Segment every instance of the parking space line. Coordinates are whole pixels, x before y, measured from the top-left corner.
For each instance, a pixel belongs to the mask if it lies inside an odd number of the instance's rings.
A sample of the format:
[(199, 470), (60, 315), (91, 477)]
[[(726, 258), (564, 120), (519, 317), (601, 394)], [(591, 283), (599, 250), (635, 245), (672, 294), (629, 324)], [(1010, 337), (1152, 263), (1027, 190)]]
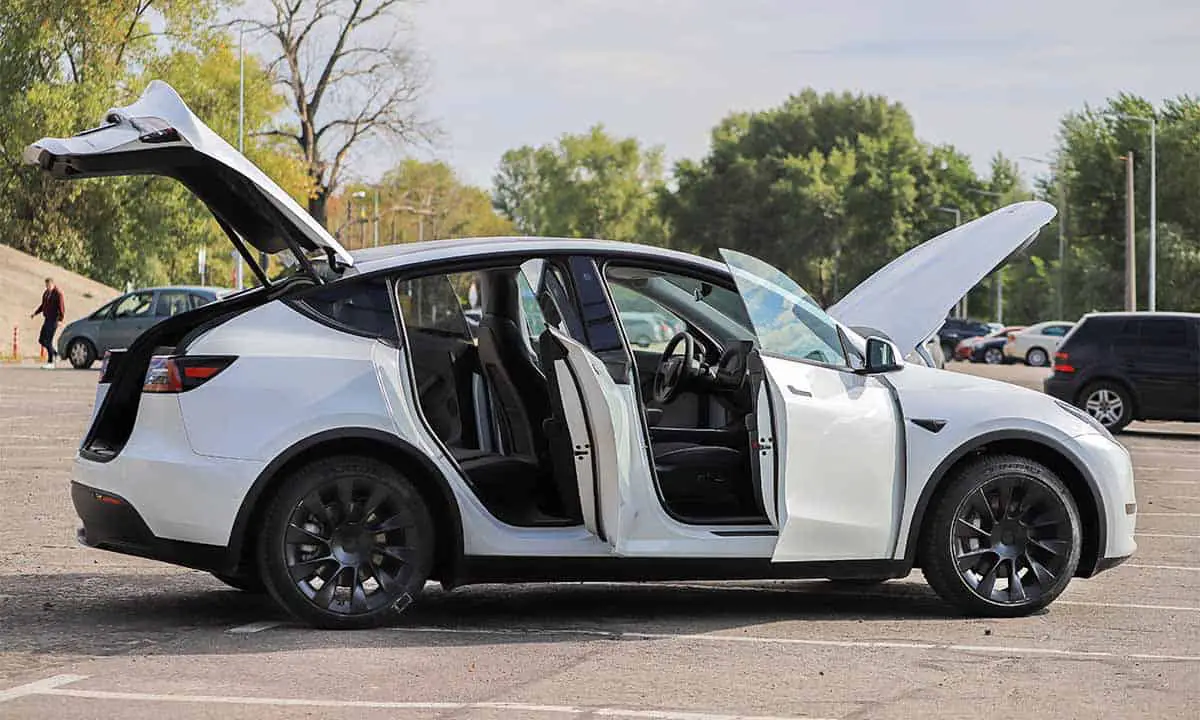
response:
[(21, 697), (38, 694), (44, 694), (60, 686), (85, 679), (88, 676), (64, 674), (54, 676), (5, 690), (0, 690), (0, 702), (4, 702)]
[(1187, 571), (1200, 572), (1200, 566), (1186, 566), (1168, 565), (1146, 564), (1138, 564), (1126, 563), (1125, 567), (1144, 569), (1169, 570), (1174, 571)]
[[(76, 689), (60, 687), (65, 684), (85, 679), (87, 676), (62, 675), (12, 689), (10, 693), (20, 691), (14, 698), (35, 695), (100, 700), (116, 700), (128, 702), (190, 703), (204, 705), (245, 705), (258, 706), (381, 709), (407, 711), (452, 711), (487, 710), (597, 717), (638, 718), (649, 720), (822, 720), (805, 716), (765, 716), (681, 710), (666, 710), (564, 705), (547, 705), (511, 702), (482, 701), (478, 702), (409, 702), (340, 700), (231, 696), (185, 695)], [(10, 698), (0, 693), (0, 701)]]
[(1162, 538), (1187, 539), (1200, 539), (1200, 535), (1179, 534), (1163, 533), (1135, 533), (1135, 537)]
[(1070, 601), (1058, 599), (1054, 603), (1054, 605), (1063, 605), (1108, 608), (1137, 609), (1142, 610), (1180, 611), (1184, 612), (1200, 612), (1200, 607), (1182, 606), (1167, 606), (1163, 605), (1111, 603), (1079, 601)]
[(283, 623), (279, 621), (259, 621), (227, 629), (225, 633), (238, 634), (247, 634), (256, 633), (276, 627)]
[(996, 654), (1008, 656), (1038, 656), (1071, 659), (1105, 659), (1151, 661), (1194, 662), (1200, 663), (1200, 656), (1191, 656), (1148, 653), (1128, 653), (1050, 648), (995, 645), (944, 644), (912, 641), (866, 641), (754, 636), (745, 635), (737, 636), (710, 634), (681, 634), (609, 631), (586, 629), (529, 628), (523, 629), (411, 627), (394, 629), (399, 632), (439, 634), (465, 634), (506, 636), (575, 635), (622, 640), (669, 640), (687, 642), (806, 646), (851, 649), (882, 649), (961, 652), (975, 654)]
[(1139, 512), (1137, 517), (1200, 517), (1200, 513), (1172, 512)]

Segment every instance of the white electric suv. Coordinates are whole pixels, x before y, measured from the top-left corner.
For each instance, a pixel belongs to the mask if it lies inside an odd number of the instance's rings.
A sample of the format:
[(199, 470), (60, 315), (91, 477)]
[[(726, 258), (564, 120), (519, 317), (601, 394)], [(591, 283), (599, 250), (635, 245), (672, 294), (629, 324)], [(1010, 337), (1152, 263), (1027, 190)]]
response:
[[(26, 160), (59, 178), (152, 173), (176, 178), (203, 200), (259, 278), (262, 286), (169, 318), (110, 356), (101, 375), (93, 420), (76, 458), (72, 495), (86, 545), (207, 570), (239, 588), (265, 588), (286, 610), (315, 625), (340, 629), (377, 625), (405, 608), (431, 578), (448, 587), (480, 582), (761, 578), (827, 578), (882, 582), (920, 567), (937, 593), (967, 613), (1023, 615), (1049, 604), (1074, 576), (1088, 577), (1131, 555), (1136, 509), (1130, 457), (1101, 426), (1082, 412), (1039, 393), (900, 361), (930, 335), (965, 291), (1033, 237), (1055, 212), (1043, 202), (1018, 203), (928, 241), (885, 267), (826, 312), (786, 275), (745, 254), (725, 250), (722, 262), (656, 248), (591, 240), (510, 238), (429, 242), (348, 253), (274, 183), (196, 118), (170, 87), (156, 82), (132, 105), (110, 111), (102, 126), (69, 139), (43, 139), (26, 149)], [(684, 328), (661, 353), (631, 345), (619, 316), (651, 308)], [(255, 250), (290, 257), (291, 271), (271, 279), (255, 263)], [(477, 325), (464, 318), (467, 296), (479, 298)]]

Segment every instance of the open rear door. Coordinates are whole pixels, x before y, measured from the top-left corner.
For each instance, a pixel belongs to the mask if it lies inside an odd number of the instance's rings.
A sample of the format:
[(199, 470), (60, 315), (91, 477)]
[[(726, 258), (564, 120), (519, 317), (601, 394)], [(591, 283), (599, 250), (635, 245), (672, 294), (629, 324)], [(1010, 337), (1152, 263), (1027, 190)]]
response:
[(608, 385), (613, 383), (603, 363), (585, 347), (554, 328), (547, 328), (539, 338), (539, 354), (549, 383), (555, 411), (547, 429), (558, 483), (575, 482), (579, 501), (578, 511), (587, 530), (619, 552), (620, 540), (623, 536), (620, 517), (623, 486), (627, 484), (629, 451), (623, 444), (628, 443), (631, 433)]

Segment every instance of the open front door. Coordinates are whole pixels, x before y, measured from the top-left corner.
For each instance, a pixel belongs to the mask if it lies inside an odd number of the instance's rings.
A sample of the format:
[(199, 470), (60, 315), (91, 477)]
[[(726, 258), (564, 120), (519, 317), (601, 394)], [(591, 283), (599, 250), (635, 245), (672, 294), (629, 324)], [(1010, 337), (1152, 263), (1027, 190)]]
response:
[(628, 448), (624, 447), (630, 440), (631, 434), (612, 388), (613, 383), (602, 361), (584, 346), (554, 328), (547, 328), (539, 338), (539, 354), (548, 381), (555, 410), (547, 428), (556, 478), (559, 483), (574, 482), (578, 492), (579, 508), (567, 508), (569, 513), (577, 509), (587, 530), (619, 552), (623, 535), (620, 516), (622, 493), (628, 483)]

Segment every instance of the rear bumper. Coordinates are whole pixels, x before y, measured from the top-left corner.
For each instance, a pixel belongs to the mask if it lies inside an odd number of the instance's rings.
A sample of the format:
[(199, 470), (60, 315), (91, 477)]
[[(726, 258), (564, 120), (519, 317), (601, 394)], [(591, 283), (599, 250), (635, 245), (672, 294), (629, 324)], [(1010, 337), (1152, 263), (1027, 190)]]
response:
[(135, 507), (123, 498), (110, 492), (98, 490), (76, 482), (71, 483), (71, 497), (77, 514), (84, 525), (77, 532), (77, 542), (86, 546), (208, 571), (226, 573), (233, 572), (236, 561), (226, 547), (159, 538), (153, 534)]
[(1043, 381), (1043, 389), (1045, 394), (1073, 405), (1077, 392), (1078, 380), (1075, 378), (1068, 378), (1060, 377), (1056, 374), (1048, 377)]

